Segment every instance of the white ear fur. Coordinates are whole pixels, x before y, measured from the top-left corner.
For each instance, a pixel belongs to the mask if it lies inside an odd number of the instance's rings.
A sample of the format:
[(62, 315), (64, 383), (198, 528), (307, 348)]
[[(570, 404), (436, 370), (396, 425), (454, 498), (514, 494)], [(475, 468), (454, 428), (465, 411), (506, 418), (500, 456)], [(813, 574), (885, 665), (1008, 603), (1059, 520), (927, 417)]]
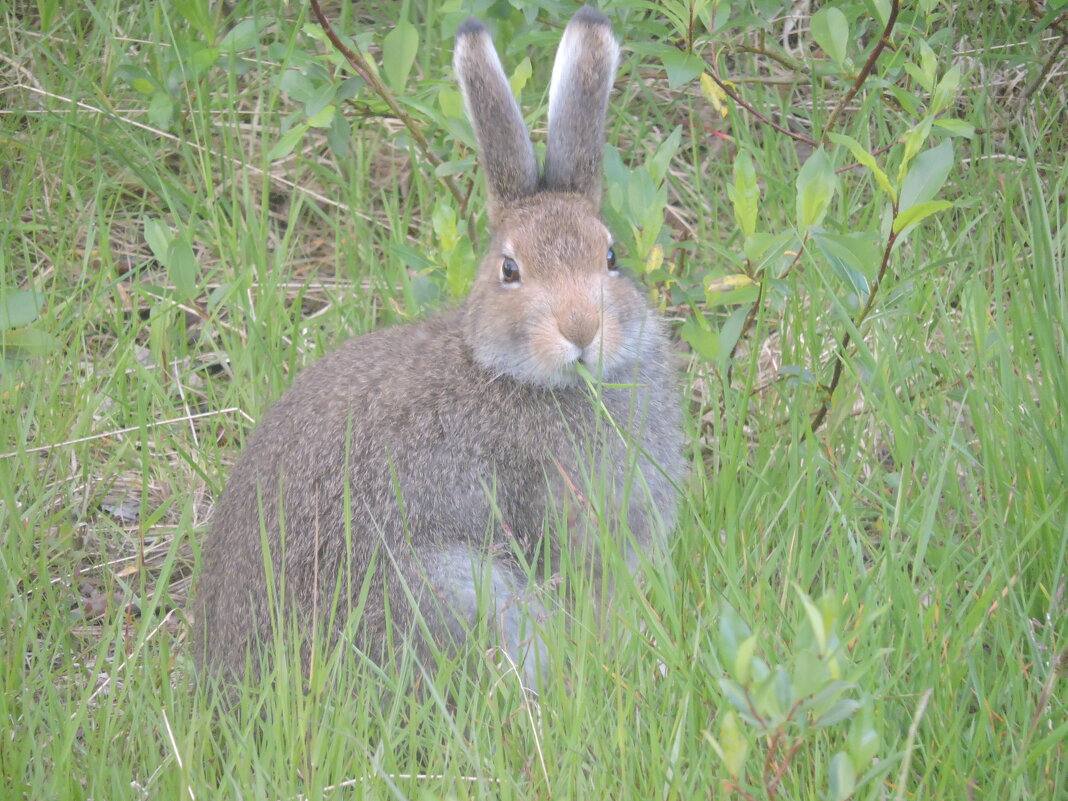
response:
[[(619, 45), (608, 26), (597, 24), (591, 25), (582, 23), (581, 10), (566, 28), (557, 50), (550, 81), (548, 111), (548, 123), (551, 128), (558, 116), (567, 88), (579, 84), (580, 76), (574, 74), (583, 54), (590, 52), (599, 54), (603, 60), (609, 62), (608, 75), (614, 76), (618, 68), (620, 50)], [(603, 115), (606, 109), (597, 110)], [(604, 101), (607, 109), (607, 94)]]
[(549, 190), (583, 194), (595, 206), (600, 206), (602, 161), (607, 105), (618, 64), (620, 49), (607, 18), (597, 11), (584, 5), (574, 16), (565, 29), (554, 62), (549, 93), (548, 138), (542, 185)]

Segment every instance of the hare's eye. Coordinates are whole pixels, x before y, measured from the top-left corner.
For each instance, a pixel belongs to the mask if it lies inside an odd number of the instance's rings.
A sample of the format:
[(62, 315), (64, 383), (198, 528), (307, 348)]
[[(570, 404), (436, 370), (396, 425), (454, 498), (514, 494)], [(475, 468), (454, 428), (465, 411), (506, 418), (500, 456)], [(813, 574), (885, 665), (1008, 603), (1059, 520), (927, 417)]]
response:
[(520, 280), (520, 268), (514, 259), (510, 257), (504, 257), (501, 268), (501, 282), (509, 284), (518, 283)]
[(614, 248), (609, 248), (606, 255), (607, 267), (610, 272), (614, 273), (618, 272), (618, 267)]

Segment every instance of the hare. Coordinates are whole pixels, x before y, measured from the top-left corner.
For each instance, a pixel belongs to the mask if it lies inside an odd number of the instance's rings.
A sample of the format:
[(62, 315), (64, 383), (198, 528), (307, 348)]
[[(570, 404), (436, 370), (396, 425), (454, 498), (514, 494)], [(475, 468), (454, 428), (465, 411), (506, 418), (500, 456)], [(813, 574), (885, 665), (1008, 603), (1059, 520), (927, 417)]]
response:
[(271, 641), (279, 611), (300, 633), (316, 628), (334, 643), (349, 635), (352, 647), (380, 663), (406, 642), (422, 660), (437, 652), (458, 653), (476, 630), (492, 636), (532, 687), (547, 655), (537, 627), (545, 611), (537, 593), (566, 553), (581, 560), (602, 603), (612, 581), (598, 580), (606, 537), (635, 568), (641, 552), (659, 547), (675, 523), (678, 485), (684, 474), (679, 398), (669, 339), (640, 289), (618, 269), (611, 234), (599, 217), (605, 114), (620, 51), (607, 18), (583, 7), (565, 29), (552, 70), (545, 165), (541, 176), (528, 132), (488, 32), (476, 18), (467, 19), (457, 31), (454, 63), (485, 171), (492, 238), (469, 296), (459, 307), (422, 321), (354, 337), (302, 373), (262, 419), (234, 467), (204, 547), (195, 620), (195, 649), (202, 671), (232, 677), (263, 668), (259, 649)]

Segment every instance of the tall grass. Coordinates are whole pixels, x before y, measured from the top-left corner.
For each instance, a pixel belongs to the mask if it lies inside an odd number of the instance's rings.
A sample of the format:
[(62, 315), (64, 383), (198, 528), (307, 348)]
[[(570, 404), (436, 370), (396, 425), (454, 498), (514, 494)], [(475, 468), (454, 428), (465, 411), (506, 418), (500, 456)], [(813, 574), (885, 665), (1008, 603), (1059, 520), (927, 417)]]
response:
[[(955, 206), (923, 221), (896, 252), (870, 317), (856, 330), (856, 300), (808, 247), (730, 354), (704, 359), (683, 342), (692, 470), (669, 560), (623, 591), (603, 638), (579, 624), (550, 639), (553, 678), (534, 700), (493, 654), (425, 676), (402, 657), (391, 673), (338, 653), (310, 678), (282, 662), (275, 680), (246, 688), (233, 715), (193, 681), (184, 611), (213, 502), (250, 427), (298, 370), (348, 335), (406, 320), (455, 302), (470, 277), (467, 217), (485, 241), (481, 188), (448, 68), (452, 30), (471, 9), (492, 17), (508, 69), (532, 58), (522, 100), (541, 137), (551, 52), (572, 6), (410, 3), (327, 6), (335, 25), (381, 62), (383, 40), (405, 18), (420, 35), (410, 74), (392, 89), (445, 167), (436, 170), (382, 102), (364, 87), (337, 108), (351, 132), (313, 125), (286, 152), (285, 131), (314, 119), (316, 100), (298, 99), (297, 72), (310, 90), (351, 77), (293, 3), (101, 3), (77, 6), (45, 1), (0, 9), (0, 724), (0, 795), (13, 798), (626, 797), (848, 797), (839, 759), (867, 731), (877, 744), (857, 768), (854, 798), (1057, 798), (1065, 795), (1068, 521), (1066, 218), (1068, 132), (1062, 18), (1048, 25), (1025, 4), (905, 8), (900, 23), (926, 38), (942, 73), (956, 62), (964, 77), (951, 112), (979, 131), (955, 142), (956, 163), (941, 194)], [(726, 192), (738, 148), (754, 156), (762, 229), (781, 233), (794, 225), (797, 174), (811, 151), (733, 107), (722, 119), (693, 77), (676, 84), (653, 45), (686, 46), (667, 19), (686, 20), (687, 4), (603, 3), (628, 47), (610, 110), (609, 135), (625, 169), (609, 175), (609, 213), (628, 260), (677, 329), (703, 315), (716, 335), (751, 295), (719, 308), (706, 304), (705, 282), (739, 271), (742, 243)], [(767, 29), (739, 3), (715, 38), (721, 68), (753, 107), (787, 126), (823, 124), (848, 83), (819, 77), (828, 64), (810, 40), (807, 15), (775, 14)], [(752, 636), (755, 671), (784, 672), (794, 688), (826, 669), (845, 679), (843, 719), (817, 728), (815, 714), (764, 730), (736, 709), (740, 644)], [(840, 129), (873, 148), (904, 134), (902, 98), (866, 87), (844, 113)], [(876, 186), (848, 172), (828, 214), (848, 230), (882, 230)], [(633, 217), (641, 210), (667, 220), (664, 274), (653, 270)], [(811, 431), (845, 330), (853, 340), (823, 425)], [(247, 19), (248, 50), (197, 55)], [(785, 36), (794, 64), (742, 48)], [(872, 15), (864, 4), (839, 4), (855, 27)], [(428, 689), (417, 697), (390, 691), (413, 679)], [(455, 180), (466, 208), (443, 186), (442, 173)], [(840, 648), (813, 645), (819, 626)], [(677, 150), (664, 146), (681, 125)]]

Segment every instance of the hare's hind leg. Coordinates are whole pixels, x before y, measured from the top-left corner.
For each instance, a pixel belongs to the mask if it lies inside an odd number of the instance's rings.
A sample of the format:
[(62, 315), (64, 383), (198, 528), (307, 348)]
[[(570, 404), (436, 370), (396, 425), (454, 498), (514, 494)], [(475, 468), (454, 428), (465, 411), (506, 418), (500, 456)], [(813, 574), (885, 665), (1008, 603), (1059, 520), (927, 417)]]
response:
[(537, 626), (544, 617), (543, 607), (533, 596), (523, 572), (503, 559), (494, 560), (465, 546), (454, 546), (445, 549), (422, 552), (424, 589), (419, 598), (420, 611), (433, 639), (440, 644), (459, 647), (475, 638), (476, 643), (484, 637), (501, 648), (528, 688), (538, 688), (537, 672), (546, 666), (546, 650)]

